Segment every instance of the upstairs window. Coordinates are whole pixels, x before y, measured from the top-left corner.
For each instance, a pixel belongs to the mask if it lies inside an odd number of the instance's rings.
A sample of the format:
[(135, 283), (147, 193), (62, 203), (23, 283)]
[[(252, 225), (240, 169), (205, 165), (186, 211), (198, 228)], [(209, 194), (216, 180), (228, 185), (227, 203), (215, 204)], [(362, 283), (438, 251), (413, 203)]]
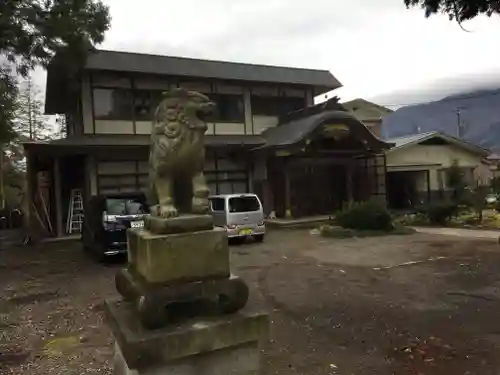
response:
[(240, 123), (245, 121), (245, 115), (244, 106), (243, 95), (231, 94), (208, 94), (209, 98), (216, 104), (216, 107), (211, 115), (206, 116), (205, 120), (209, 122), (233, 122)]
[(269, 116), (282, 116), (287, 114), (293, 111), (301, 109), (306, 106), (306, 102), (305, 98), (287, 97), (256, 96), (251, 96), (251, 101), (252, 115)]
[(93, 90), (93, 100), (94, 114), (96, 119), (109, 120), (133, 120), (133, 100), (132, 91), (127, 89), (113, 89), (97, 88)]
[(134, 116), (137, 121), (150, 121), (153, 119), (155, 111), (161, 100), (162, 95), (162, 91), (134, 90)]

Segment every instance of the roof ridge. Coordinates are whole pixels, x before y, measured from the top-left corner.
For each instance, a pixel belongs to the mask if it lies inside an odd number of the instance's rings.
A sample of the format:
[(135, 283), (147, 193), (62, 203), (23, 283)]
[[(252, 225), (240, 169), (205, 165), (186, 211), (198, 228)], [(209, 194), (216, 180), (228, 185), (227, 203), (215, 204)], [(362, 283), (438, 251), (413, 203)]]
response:
[(421, 136), (426, 136), (432, 134), (444, 134), (438, 131), (427, 131), (429, 132), (425, 132), (410, 134), (401, 136), (390, 138), (387, 139), (390, 140), (394, 140), (404, 138), (416, 137)]

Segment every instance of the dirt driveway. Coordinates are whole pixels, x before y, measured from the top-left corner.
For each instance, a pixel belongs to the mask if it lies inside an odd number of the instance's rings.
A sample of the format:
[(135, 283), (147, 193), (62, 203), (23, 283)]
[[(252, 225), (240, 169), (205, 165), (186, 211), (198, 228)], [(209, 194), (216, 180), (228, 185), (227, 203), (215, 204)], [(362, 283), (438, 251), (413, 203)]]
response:
[[(271, 313), (271, 340), (264, 350), (265, 374), (426, 374), (495, 374), (500, 372), (500, 327), (498, 320), (500, 305), (500, 246), (493, 241), (421, 234), (366, 239), (326, 240), (303, 231), (282, 231), (270, 233), (264, 244), (249, 244), (232, 247), (232, 262), (235, 272), (247, 280), (252, 289), (251, 303), (266, 307)], [(111, 374), (112, 345), (110, 334), (102, 320), (102, 299), (115, 296), (113, 276), (119, 265), (99, 265), (86, 258), (75, 243), (67, 242), (35, 248), (8, 249), (0, 252), (0, 374), (66, 375), (81, 374)]]

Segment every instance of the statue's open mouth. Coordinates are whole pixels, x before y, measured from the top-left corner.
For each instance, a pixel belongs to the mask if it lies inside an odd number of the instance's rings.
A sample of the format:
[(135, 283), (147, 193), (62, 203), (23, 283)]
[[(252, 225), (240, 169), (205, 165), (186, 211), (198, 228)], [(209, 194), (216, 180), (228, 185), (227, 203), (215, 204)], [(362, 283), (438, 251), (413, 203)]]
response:
[(207, 102), (202, 104), (201, 104), (197, 112), (198, 117), (203, 121), (211, 114), (212, 114), (215, 108), (216, 108), (216, 104), (213, 102)]

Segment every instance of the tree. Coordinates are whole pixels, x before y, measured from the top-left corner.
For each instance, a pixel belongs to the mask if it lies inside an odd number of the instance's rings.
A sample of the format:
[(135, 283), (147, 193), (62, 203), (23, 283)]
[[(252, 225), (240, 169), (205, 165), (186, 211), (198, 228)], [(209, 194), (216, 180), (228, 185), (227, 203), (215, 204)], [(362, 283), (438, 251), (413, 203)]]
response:
[(462, 169), (460, 168), (458, 160), (453, 160), (452, 164), (447, 172), (447, 185), (451, 188), (452, 196), (452, 201), (457, 204), (462, 204), (465, 197), (466, 192), (466, 188), (465, 177)]
[(54, 137), (55, 139), (59, 139), (66, 138), (67, 134), (67, 124), (66, 117), (63, 115), (58, 115), (56, 118), (56, 127), (54, 133)]
[(490, 16), (494, 14), (500, 14), (500, 0), (404, 0), (405, 5), (409, 8), (410, 7), (419, 6), (425, 10), (426, 17), (438, 13), (443, 13), (448, 15), (451, 20), (455, 20), (460, 23), (464, 21), (472, 19), (480, 15), (485, 15)]
[[(16, 66), (17, 70), (23, 77), (27, 77), (29, 71), (39, 64), (46, 68), (51, 61), (67, 72), (69, 77), (74, 77), (86, 59), (87, 55), (95, 46), (103, 41), (105, 31), (109, 30), (110, 22), (109, 9), (99, 0), (1, 0), (0, 5), (0, 57), (4, 57)], [(1, 119), (8, 117), (3, 105), (0, 105), (0, 136), (10, 133), (9, 123)], [(2, 90), (13, 90), (10, 82), (5, 83), (5, 70), (1, 71)], [(12, 96), (10, 91), (3, 95)]]
[(492, 177), (490, 184), (492, 189), (495, 194), (500, 195), (500, 177), (494, 177), (493, 179)]
[(0, 147), (11, 140), (15, 135), (13, 128), (17, 102), (17, 88), (16, 81), (8, 67), (4, 66), (0, 66)]
[(43, 108), (42, 95), (41, 91), (32, 80), (30, 75), (28, 75), (27, 79), (20, 84), (20, 89), (17, 98), (17, 105), (16, 118), (14, 122), (14, 129), (17, 140), (27, 140), (31, 141), (44, 140), (48, 140), (53, 132), (52, 126), (48, 122), (47, 117), (43, 115)]
[(5, 208), (5, 185), (4, 178), (6, 169), (5, 146), (7, 144), (14, 138), (15, 134), (13, 129), (14, 125), (14, 121), (17, 103), (17, 88), (15, 80), (8, 67), (2, 66), (4, 67), (0, 67), (0, 209)]
[(0, 29), (2, 33), (0, 40), (0, 52), (6, 56), (9, 61), (17, 63), (22, 75), (26, 76), (29, 70), (37, 65), (46, 66), (57, 53), (64, 53), (64, 57), (78, 63), (82, 54), (86, 54), (93, 45), (101, 43), (104, 39), (104, 34), (110, 26), (109, 9), (99, 0), (5, 0), (0, 3)]

